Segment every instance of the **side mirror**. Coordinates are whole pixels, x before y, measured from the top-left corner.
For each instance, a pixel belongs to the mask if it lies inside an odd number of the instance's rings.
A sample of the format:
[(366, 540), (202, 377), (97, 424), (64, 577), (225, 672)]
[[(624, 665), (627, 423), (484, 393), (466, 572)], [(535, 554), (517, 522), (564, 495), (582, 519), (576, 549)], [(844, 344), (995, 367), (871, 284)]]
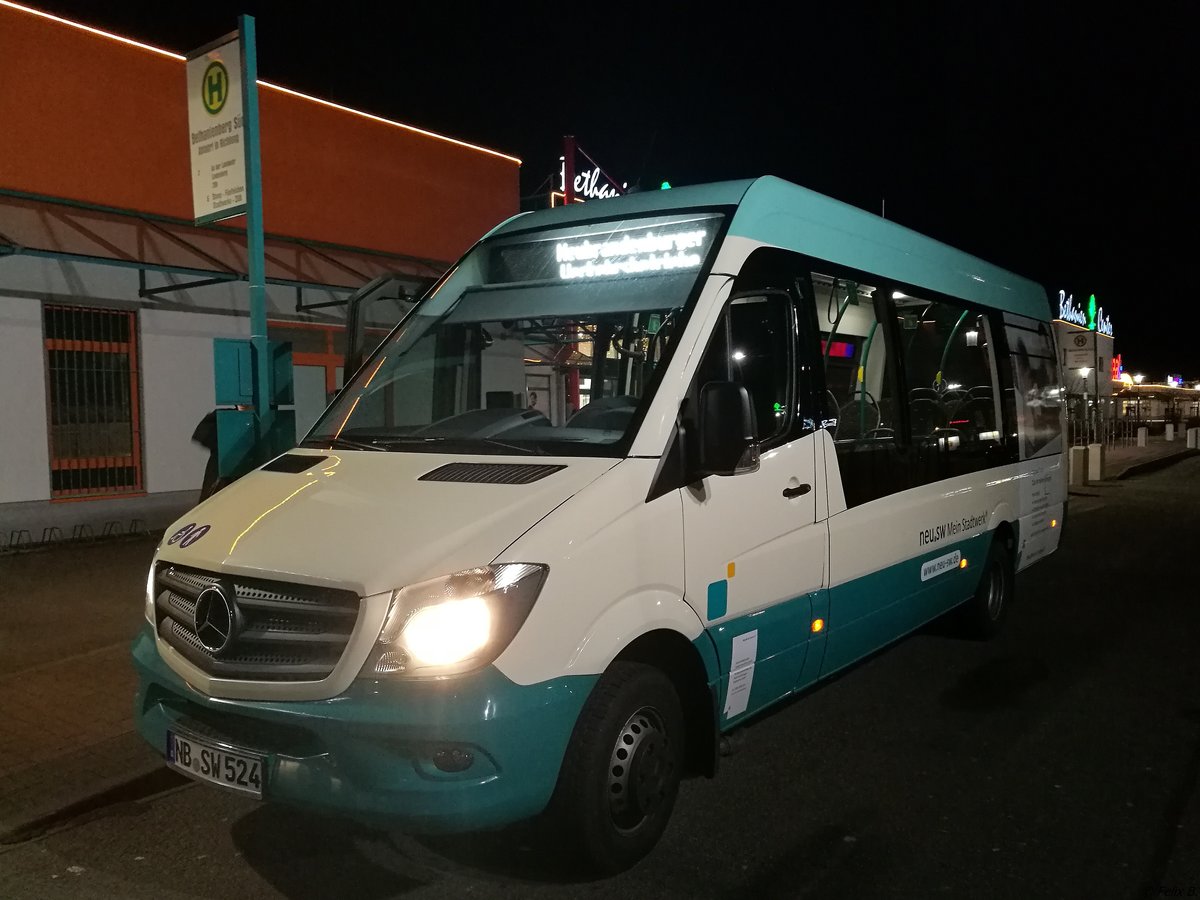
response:
[(697, 450), (698, 476), (717, 475), (735, 475), (757, 470), (759, 462), (754, 413), (749, 394), (745, 388), (732, 382), (710, 382), (702, 388), (699, 399), (697, 421), (698, 445)]

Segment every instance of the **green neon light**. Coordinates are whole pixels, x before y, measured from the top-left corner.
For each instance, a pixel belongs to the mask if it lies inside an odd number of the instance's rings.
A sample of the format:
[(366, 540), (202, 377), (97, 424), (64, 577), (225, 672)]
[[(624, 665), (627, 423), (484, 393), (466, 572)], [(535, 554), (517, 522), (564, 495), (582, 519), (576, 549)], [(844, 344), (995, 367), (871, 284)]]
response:
[(1096, 317), (1097, 305), (1095, 295), (1093, 294), (1089, 297), (1088, 314), (1088, 326), (1089, 330), (1096, 330)]
[(671, 189), (670, 183), (666, 181), (662, 181), (660, 188), (662, 190), (667, 190)]

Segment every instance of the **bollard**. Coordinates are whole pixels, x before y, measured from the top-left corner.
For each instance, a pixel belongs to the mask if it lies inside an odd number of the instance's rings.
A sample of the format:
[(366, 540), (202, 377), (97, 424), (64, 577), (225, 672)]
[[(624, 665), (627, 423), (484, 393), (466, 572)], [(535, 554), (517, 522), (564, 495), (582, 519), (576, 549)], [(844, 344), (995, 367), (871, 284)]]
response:
[(1190, 449), (1200, 449), (1200, 427), (1195, 427), (1187, 429), (1187, 447)]
[(1069, 482), (1071, 487), (1082, 487), (1087, 485), (1088, 467), (1088, 448), (1081, 446), (1070, 447), (1069, 454)]
[(1174, 441), (1175, 431), (1175, 427), (1173, 423), (1167, 423), (1166, 426), (1166, 430), (1165, 437), (1166, 441), (1170, 442)]
[(1088, 480), (1092, 482), (1098, 482), (1103, 480), (1105, 476), (1104, 472), (1105, 468), (1106, 449), (1104, 444), (1098, 443), (1088, 444)]
[(1137, 447), (1147, 447), (1148, 432), (1148, 428), (1145, 426), (1140, 426), (1137, 430)]

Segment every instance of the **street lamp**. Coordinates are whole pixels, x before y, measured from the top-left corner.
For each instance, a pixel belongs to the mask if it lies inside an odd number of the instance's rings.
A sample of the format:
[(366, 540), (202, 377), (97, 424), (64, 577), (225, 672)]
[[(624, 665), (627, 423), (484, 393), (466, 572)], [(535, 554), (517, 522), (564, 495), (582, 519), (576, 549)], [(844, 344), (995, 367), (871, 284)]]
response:
[(1140, 386), (1145, 377), (1144, 374), (1134, 374), (1133, 379), (1136, 386), (1135, 391), (1137, 423), (1140, 425), (1141, 421), (1140, 412)]

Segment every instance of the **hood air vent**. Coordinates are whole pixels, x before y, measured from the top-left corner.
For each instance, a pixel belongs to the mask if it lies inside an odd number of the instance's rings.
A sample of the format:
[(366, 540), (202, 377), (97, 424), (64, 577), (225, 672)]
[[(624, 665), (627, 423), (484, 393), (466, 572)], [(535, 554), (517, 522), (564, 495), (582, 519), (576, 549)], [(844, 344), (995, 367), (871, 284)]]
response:
[(476, 463), (451, 463), (421, 475), (419, 481), (502, 484), (526, 484), (534, 482), (565, 468), (566, 465), (541, 464)]
[(279, 457), (262, 467), (262, 471), (281, 472), (294, 474), (302, 472), (326, 460), (328, 456), (318, 455), (286, 454)]

